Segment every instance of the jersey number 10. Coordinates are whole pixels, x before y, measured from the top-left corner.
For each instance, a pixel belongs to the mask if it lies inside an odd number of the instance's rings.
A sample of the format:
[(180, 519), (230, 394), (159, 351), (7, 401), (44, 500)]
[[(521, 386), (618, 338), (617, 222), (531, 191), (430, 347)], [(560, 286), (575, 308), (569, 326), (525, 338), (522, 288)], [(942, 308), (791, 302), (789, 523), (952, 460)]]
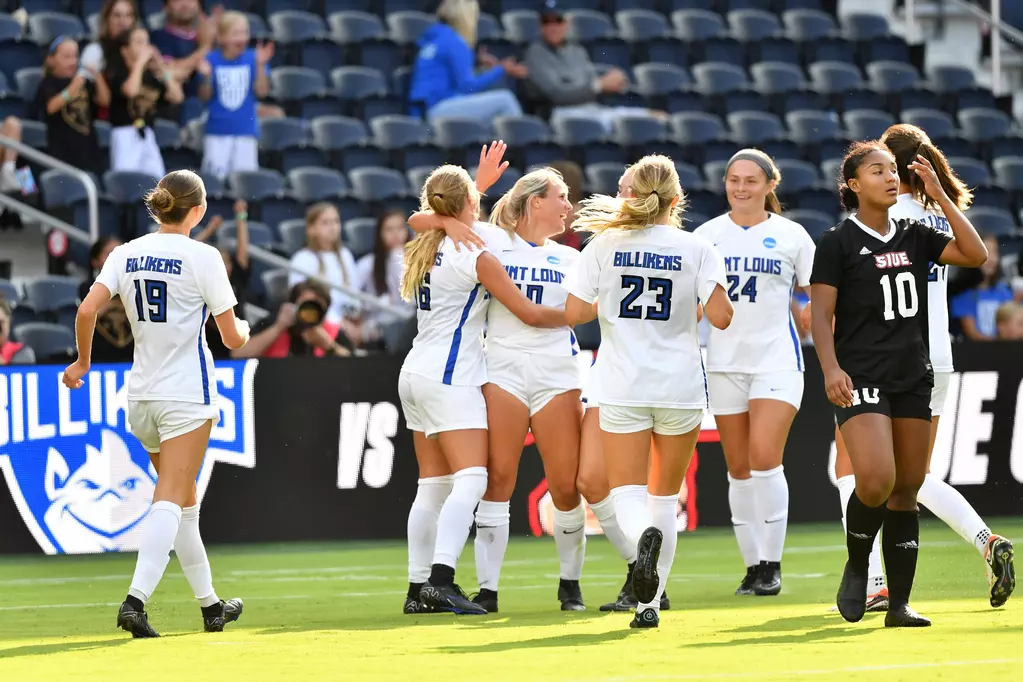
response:
[[(899, 315), (904, 318), (914, 317), (918, 311), (918, 297), (915, 278), (912, 272), (901, 272), (894, 277), (895, 298), (897, 298), (897, 307)], [(893, 287), (890, 274), (884, 274), (880, 280), (884, 301), (884, 320), (890, 321), (895, 319), (895, 310), (893, 304)]]
[(161, 280), (135, 280), (135, 304), (139, 322), (145, 322), (148, 308), (148, 321), (156, 323), (167, 323), (167, 289), (166, 282)]

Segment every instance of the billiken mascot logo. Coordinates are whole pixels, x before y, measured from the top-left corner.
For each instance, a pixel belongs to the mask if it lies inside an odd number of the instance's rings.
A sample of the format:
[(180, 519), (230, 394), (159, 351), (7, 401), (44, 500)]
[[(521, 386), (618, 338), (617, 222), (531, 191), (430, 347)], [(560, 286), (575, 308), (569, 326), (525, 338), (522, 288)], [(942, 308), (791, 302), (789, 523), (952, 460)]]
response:
[[(0, 369), (0, 467), (19, 513), (42, 550), (48, 554), (136, 551), (155, 490), (156, 474), (143, 447), (131, 433), (126, 421), (128, 365), (95, 366), (85, 378), (85, 387), (72, 392), (61, 383), (62, 367), (50, 366)], [(257, 360), (222, 362), (216, 370), (221, 411), (220, 423), (212, 430), (208, 452), (197, 478), (198, 500), (203, 497), (216, 461), (251, 468), (255, 465), (252, 386)]]

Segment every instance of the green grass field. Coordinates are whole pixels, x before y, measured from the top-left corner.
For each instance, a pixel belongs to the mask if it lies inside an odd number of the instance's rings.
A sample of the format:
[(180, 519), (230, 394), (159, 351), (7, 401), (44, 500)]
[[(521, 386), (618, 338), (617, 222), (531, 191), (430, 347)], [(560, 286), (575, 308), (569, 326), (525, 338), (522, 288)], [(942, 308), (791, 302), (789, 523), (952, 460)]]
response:
[[(783, 595), (776, 598), (734, 597), (742, 566), (730, 531), (700, 531), (681, 537), (669, 591), (674, 609), (664, 613), (657, 631), (631, 631), (627, 614), (601, 614), (596, 608), (617, 593), (625, 569), (603, 538), (590, 538), (583, 589), (590, 611), (570, 615), (557, 610), (557, 559), (551, 539), (516, 539), (509, 549), (501, 586), (501, 613), (483, 617), (405, 616), (400, 613), (406, 585), (404, 544), (297, 544), (210, 548), (218, 594), (243, 597), (247, 608), (241, 620), (219, 635), (202, 634), (200, 613), (174, 560), (149, 609), (151, 621), (164, 637), (136, 642), (114, 627), (116, 609), (127, 590), (135, 555), (0, 558), (0, 681), (66, 680), (78, 682), (127, 678), (149, 681), (263, 680), (557, 680), (587, 682), (646, 680), (964, 680), (1016, 678), (1023, 659), (1023, 605), (1015, 599), (997, 611), (988, 606), (983, 563), (976, 551), (945, 527), (932, 522), (925, 524), (913, 605), (936, 622), (931, 629), (888, 631), (877, 613), (852, 626), (830, 611), (844, 561), (843, 535), (834, 527), (790, 528)], [(475, 584), (471, 541), (462, 558), (460, 581), (468, 592)], [(996, 532), (1023, 538), (1023, 521), (993, 521)]]

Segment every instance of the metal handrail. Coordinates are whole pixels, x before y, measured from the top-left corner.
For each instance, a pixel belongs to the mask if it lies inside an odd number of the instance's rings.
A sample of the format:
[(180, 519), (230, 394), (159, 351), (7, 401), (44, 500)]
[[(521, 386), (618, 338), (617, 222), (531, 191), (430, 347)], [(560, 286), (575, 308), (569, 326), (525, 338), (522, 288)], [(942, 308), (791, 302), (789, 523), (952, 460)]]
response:
[[(91, 246), (95, 241), (87, 232), (69, 224), (7, 194), (0, 193), (0, 205), (7, 207), (31, 220), (37, 221), (52, 228), (62, 231), (71, 239)], [(4, 139), (0, 135), (0, 140)]]
[[(89, 215), (89, 244), (94, 243), (99, 237), (99, 222), (98, 199), (99, 195), (96, 184), (88, 173), (13, 139), (0, 135), (0, 147), (15, 150), (18, 154), (38, 163), (72, 175), (82, 182), (86, 191)], [(77, 239), (67, 228), (71, 228), (79, 232), (83, 231), (64, 222), (49, 217), (45, 221), (39, 217), (48, 215), (38, 211), (30, 212), (22, 206), (23, 202), (18, 202), (17, 210), (35, 219), (62, 230)], [(10, 207), (8, 202), (3, 202)]]

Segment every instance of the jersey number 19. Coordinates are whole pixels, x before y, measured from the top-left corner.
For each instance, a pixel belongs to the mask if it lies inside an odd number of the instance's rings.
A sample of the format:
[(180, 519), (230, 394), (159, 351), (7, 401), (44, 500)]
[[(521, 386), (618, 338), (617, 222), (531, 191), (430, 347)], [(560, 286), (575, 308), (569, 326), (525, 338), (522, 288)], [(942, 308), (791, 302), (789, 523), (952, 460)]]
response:
[(167, 323), (167, 286), (165, 281), (159, 280), (135, 280), (135, 304), (139, 322), (146, 322), (146, 314), (148, 311), (148, 321), (156, 323)]
[(918, 311), (918, 297), (914, 274), (908, 271), (897, 274), (894, 278), (894, 288), (890, 274), (883, 275), (880, 280), (884, 301), (884, 320), (889, 321), (895, 319), (895, 307), (893, 303), (893, 287), (899, 315), (904, 318), (914, 317)]

